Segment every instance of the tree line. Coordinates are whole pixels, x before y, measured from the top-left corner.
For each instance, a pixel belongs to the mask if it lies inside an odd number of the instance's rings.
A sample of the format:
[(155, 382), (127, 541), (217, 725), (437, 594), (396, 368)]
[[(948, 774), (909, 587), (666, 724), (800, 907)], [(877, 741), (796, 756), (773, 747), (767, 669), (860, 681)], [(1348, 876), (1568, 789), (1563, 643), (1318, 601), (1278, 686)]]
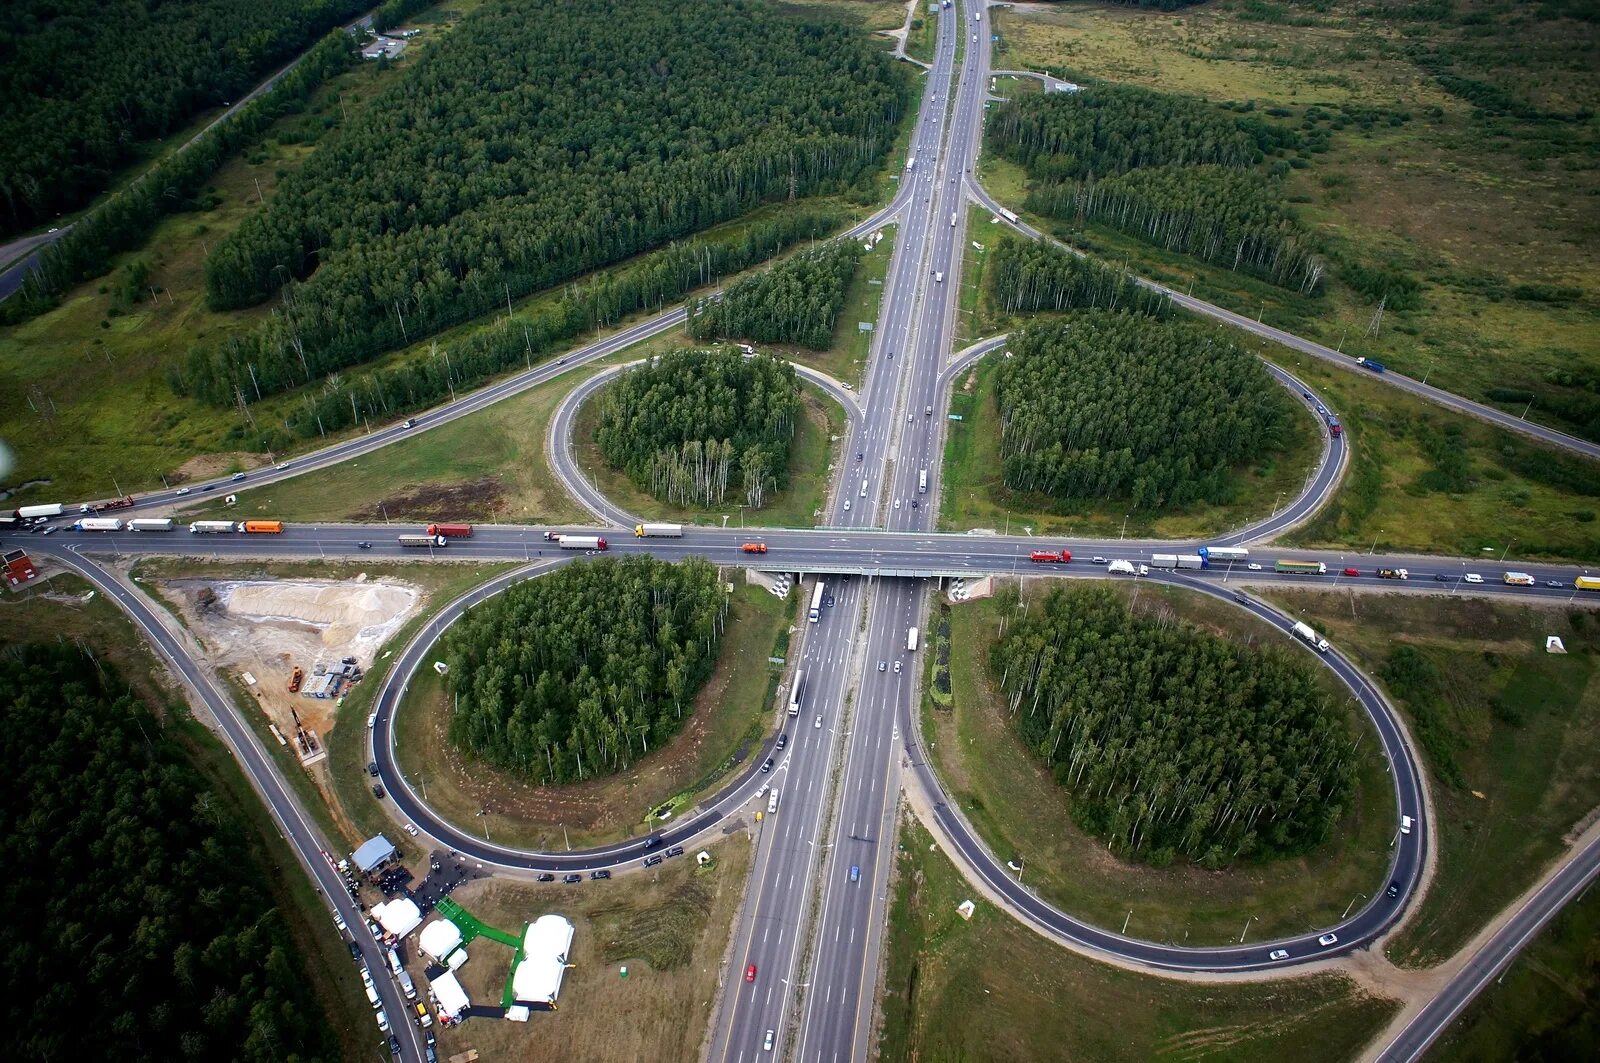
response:
[(1055, 218), (1103, 224), (1164, 249), (1192, 255), (1208, 263), (1255, 275), (1275, 284), (1308, 293), (1318, 288), (1326, 271), (1315, 242), (1286, 204), (1281, 177), (1290, 167), (1280, 158), (1269, 171), (1262, 163), (1301, 144), (1300, 133), (1247, 114), (1234, 114), (1199, 99), (1127, 86), (1096, 85), (1079, 92), (1022, 95), (998, 108), (990, 122), (989, 139), (994, 150), (1027, 168), (1032, 180), (1025, 207)]
[(429, 49), (370, 107), (364, 122), (338, 130), (280, 187), (267, 209), (247, 219), (206, 261), (207, 300), (217, 310), (255, 305), (282, 288), (282, 307), (254, 331), (200, 357), (225, 384), (194, 389), (209, 396), (280, 392), (500, 307), (511, 300), (748, 212), (763, 203), (845, 189), (878, 169), (909, 101), (907, 78), (880, 51), (843, 24), (805, 22), (748, 0), (690, 0), (665, 6), (599, 0), (582, 5), (485, 5)]
[(11, 0), (0, 25), (0, 139), (0, 239), (82, 206), (106, 187), (117, 168), (131, 161), (144, 143), (178, 130), (200, 112), (238, 98), (272, 69), (363, 8), (362, 0), (165, 0), (159, 4), (129, 0)]
[(988, 269), (991, 301), (1005, 313), (1045, 310), (1057, 311), (1087, 309), (1114, 311), (1121, 310), (1163, 318), (1170, 312), (1170, 298), (1139, 283), (1133, 275), (1071, 252), (1051, 242), (1025, 240), (1004, 232), (991, 248)]
[[(329, 373), (319, 387), (302, 390), (278, 425), (257, 425), (258, 441), (264, 449), (282, 449), (296, 438), (309, 438), (422, 409), (510, 370), (535, 364), (591, 329), (614, 326), (634, 312), (661, 310), (690, 290), (703, 286), (723, 275), (740, 272), (795, 245), (837, 231), (847, 219), (838, 208), (796, 207), (748, 226), (738, 233), (678, 243), (565, 290), (553, 305), (521, 311), (458, 342), (434, 342), (428, 352), (360, 374)], [(175, 375), (172, 386), (182, 394), (190, 385), (208, 389), (227, 387), (208, 361), (192, 357), (186, 374)], [(203, 397), (222, 402), (227, 392), (206, 390)], [(260, 397), (246, 390), (248, 400)]]
[(446, 634), (442, 642), (448, 690), (455, 696), (448, 729), (452, 742), (485, 761), (541, 785), (574, 782), (622, 771), (678, 733), (698, 691), (714, 668), (729, 601), (715, 567), (700, 558), (673, 564), (642, 556), (568, 565), (553, 574), (520, 583), (468, 611)]
[(1120, 312), (1087, 311), (1063, 323), (1036, 324), (1011, 335), (1008, 357), (1000, 362), (996, 375), (1004, 479), (1009, 488), (1076, 500), (1125, 499), (1137, 510), (1156, 510), (1199, 502), (1224, 503), (1233, 496), (1233, 468), (1248, 460), (1283, 447), (1291, 413), (1289, 400), (1252, 355), (1200, 325)]
[(596, 440), (605, 459), (653, 496), (677, 505), (700, 506), (722, 504), (731, 488), (744, 486), (747, 505), (761, 509), (769, 493), (786, 485), (789, 452), (801, 408), (798, 378), (791, 364), (767, 355), (745, 358), (736, 351), (723, 349), (707, 351), (681, 350), (658, 356), (646, 365), (628, 371), (601, 392)]
[(357, 52), (349, 35), (336, 29), (317, 43), (293, 69), (262, 94), (207, 131), (185, 149), (171, 155), (76, 221), (70, 229), (45, 248), (35, 271), (29, 274), (17, 293), (0, 304), (0, 321), (17, 322), (54, 307), (61, 294), (73, 285), (106, 273), (113, 255), (139, 246), (162, 216), (192, 207), (194, 198), (222, 164), (252, 142), (282, 116), (302, 109), (313, 92), (332, 76), (350, 66)]
[(739, 337), (762, 343), (792, 343), (814, 350), (824, 350), (831, 346), (835, 324), (845, 300), (848, 287), (865, 249), (853, 239), (841, 239), (800, 253), (764, 271), (731, 284), (719, 299), (696, 299), (689, 308), (688, 331), (697, 340), (724, 337)]
[(1005, 697), (1005, 708), (1025, 745), (1071, 793), (1073, 820), (1119, 853), (1164, 865), (1179, 855), (1214, 868), (1239, 858), (1264, 859), (1301, 853), (1324, 841), (1349, 805), (1355, 784), (1355, 746), (1342, 708), (1318, 687), (1311, 668), (1283, 651), (1245, 648), (1168, 618), (1136, 615), (1107, 587), (1054, 590), (1010, 622), (990, 653), (990, 668)]
[(0, 703), (7, 725), (0, 729), (0, 762), (6, 774), (9, 798), (0, 804), (0, 851), (8, 866), (0, 892), (8, 920), (3, 1005), (13, 1057), (39, 1059), (307, 1061), (338, 1058), (338, 1049), (309, 986), (281, 916), (259, 883), (266, 869), (250, 853), (243, 826), (148, 710), (107, 665), (73, 644), (10, 646), (0, 658)]

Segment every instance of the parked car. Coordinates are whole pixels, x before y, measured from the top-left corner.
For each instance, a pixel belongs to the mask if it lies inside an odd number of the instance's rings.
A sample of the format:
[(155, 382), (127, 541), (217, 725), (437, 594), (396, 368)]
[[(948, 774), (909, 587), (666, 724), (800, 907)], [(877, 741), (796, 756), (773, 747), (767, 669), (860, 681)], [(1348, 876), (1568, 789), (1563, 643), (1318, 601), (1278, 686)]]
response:
[(385, 796), (384, 788), (380, 785), (374, 784), (371, 789), (375, 798), (382, 800)]
[(556, 876), (552, 873), (546, 872), (544, 873), (540, 873), (537, 877), (537, 881), (542, 882), (553, 882)]
[(667, 848), (665, 855), (671, 857), (681, 856), (684, 852), (684, 848), (681, 846), (674, 846), (668, 849)]
[(593, 871), (590, 876), (591, 880), (607, 880), (612, 876), (609, 870), (602, 869)]
[(662, 863), (664, 858), (660, 853), (646, 857), (643, 862), (643, 866), (648, 868)]
[(566, 884), (576, 884), (582, 881), (582, 877), (581, 874), (575, 873), (569, 873), (563, 876), (563, 882)]

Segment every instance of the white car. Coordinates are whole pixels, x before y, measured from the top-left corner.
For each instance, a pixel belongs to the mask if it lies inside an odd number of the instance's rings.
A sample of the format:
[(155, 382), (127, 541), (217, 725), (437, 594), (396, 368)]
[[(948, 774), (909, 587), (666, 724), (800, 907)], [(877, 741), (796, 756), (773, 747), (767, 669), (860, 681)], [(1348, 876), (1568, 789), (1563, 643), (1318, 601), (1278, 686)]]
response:
[(1474, 573), (1468, 573), (1464, 576), (1465, 582), (1472, 584), (1481, 584), (1484, 582), (1481, 575)]
[(1338, 941), (1337, 935), (1332, 933), (1322, 935), (1318, 939), (1318, 944), (1323, 947), (1329, 947), (1336, 944)]
[(895, 674), (900, 674), (902, 670), (902, 662), (896, 661), (894, 665), (894, 670)]
[(1263, 567), (1258, 563), (1251, 562), (1247, 566), (1248, 571), (1260, 571)]
[(894, 508), (897, 510), (901, 509), (902, 504), (900, 499), (896, 499)]
[(816, 716), (814, 723), (814, 728), (821, 729), (823, 717), (820, 714)]
[(769, 1028), (765, 1034), (763, 1048), (764, 1051), (772, 1051), (775, 1040), (775, 1031)]
[(389, 1028), (389, 1023), (385, 1011), (381, 1009), (376, 1012), (378, 1029), (382, 1032), (387, 1032)]
[(185, 486), (176, 489), (175, 494), (180, 495), (186, 495), (191, 492), (192, 488)]
[(1269, 959), (1275, 961), (1280, 961), (1288, 958), (1289, 954), (1287, 950), (1283, 949), (1278, 949), (1273, 951), (1269, 955)]
[(852, 507), (851, 500), (847, 499), (844, 502), (844, 511), (849, 512)]

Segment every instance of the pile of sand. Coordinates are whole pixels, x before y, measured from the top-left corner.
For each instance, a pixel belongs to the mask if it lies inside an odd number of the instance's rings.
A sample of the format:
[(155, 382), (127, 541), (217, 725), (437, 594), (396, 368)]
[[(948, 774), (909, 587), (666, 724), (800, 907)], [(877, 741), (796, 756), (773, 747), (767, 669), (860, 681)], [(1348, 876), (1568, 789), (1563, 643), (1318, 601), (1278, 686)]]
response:
[(232, 620), (313, 630), (332, 658), (354, 655), (363, 666), (370, 665), (378, 648), (415, 612), (421, 596), (417, 590), (397, 583), (294, 581), (231, 581), (214, 584), (218, 603)]

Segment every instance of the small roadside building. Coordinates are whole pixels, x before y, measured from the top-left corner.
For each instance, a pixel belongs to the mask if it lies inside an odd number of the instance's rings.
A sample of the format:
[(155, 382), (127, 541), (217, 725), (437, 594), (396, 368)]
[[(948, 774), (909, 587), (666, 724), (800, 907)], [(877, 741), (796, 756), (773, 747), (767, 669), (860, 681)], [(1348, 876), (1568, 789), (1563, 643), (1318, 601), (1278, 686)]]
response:
[(387, 933), (398, 939), (407, 936), (422, 923), (422, 914), (416, 903), (408, 897), (402, 896), (374, 906), (371, 910), (372, 915)]
[(360, 873), (367, 874), (380, 870), (396, 859), (397, 853), (395, 846), (381, 834), (366, 841), (351, 854), (351, 861)]
[(573, 924), (558, 915), (544, 915), (527, 927), (522, 948), (523, 958), (513, 974), (513, 996), (517, 1002), (534, 1007), (555, 1009), (574, 933)]
[(448, 972), (431, 981), (430, 986), (439, 1014), (450, 1021), (455, 1021), (470, 1005), (469, 998), (453, 973)]
[(423, 952), (440, 964), (447, 964), (449, 958), (462, 944), (462, 934), (460, 928), (448, 918), (439, 918), (424, 927), (418, 939), (419, 946)]

